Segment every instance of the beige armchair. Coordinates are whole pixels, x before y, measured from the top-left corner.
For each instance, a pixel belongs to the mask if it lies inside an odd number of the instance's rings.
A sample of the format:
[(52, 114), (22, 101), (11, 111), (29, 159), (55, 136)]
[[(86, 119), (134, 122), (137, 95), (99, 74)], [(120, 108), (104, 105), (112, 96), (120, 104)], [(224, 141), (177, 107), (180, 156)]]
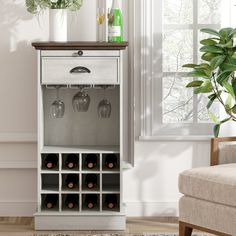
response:
[(211, 141), (211, 167), (203, 167), (185, 171), (179, 175), (179, 191), (184, 195), (179, 202), (179, 236), (191, 236), (193, 229), (195, 229), (221, 236), (236, 236), (236, 156), (236, 137), (230, 137), (228, 138), (216, 138)]

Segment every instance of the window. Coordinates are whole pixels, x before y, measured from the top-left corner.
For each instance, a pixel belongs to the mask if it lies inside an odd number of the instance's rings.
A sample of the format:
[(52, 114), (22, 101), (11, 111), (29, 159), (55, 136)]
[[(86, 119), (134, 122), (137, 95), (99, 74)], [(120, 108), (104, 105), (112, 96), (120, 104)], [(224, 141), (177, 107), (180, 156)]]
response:
[[(186, 78), (187, 69), (182, 67), (183, 64), (190, 63), (201, 63), (201, 58), (198, 52), (200, 46), (199, 41), (205, 37), (210, 36), (200, 33), (200, 28), (210, 28), (219, 29), (221, 26), (221, 4), (227, 1), (219, 0), (163, 0), (159, 1), (153, 0), (145, 0), (141, 3), (142, 21), (142, 50), (141, 54), (142, 68), (142, 94), (143, 98), (142, 103), (142, 136), (149, 136), (172, 135), (211, 135), (213, 124), (209, 121), (207, 111), (205, 107), (207, 98), (202, 95), (195, 95), (191, 89), (185, 89), (186, 84), (194, 78)], [(212, 109), (218, 113), (218, 106), (216, 103)]]

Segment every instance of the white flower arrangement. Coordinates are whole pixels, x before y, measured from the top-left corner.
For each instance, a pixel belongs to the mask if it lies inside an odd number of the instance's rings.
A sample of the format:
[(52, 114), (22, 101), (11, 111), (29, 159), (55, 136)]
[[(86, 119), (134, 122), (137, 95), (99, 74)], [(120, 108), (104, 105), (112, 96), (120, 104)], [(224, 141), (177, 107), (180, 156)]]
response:
[(76, 11), (79, 10), (83, 3), (83, 0), (26, 0), (26, 5), (28, 12), (33, 13), (31, 14), (36, 14), (43, 10), (48, 9), (46, 8), (53, 9), (68, 9), (72, 11)]

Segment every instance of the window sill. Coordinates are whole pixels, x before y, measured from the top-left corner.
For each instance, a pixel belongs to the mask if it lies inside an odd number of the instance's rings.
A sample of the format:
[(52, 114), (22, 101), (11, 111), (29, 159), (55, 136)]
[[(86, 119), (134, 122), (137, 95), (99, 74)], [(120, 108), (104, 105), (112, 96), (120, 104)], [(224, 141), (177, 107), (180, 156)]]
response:
[(139, 136), (138, 142), (139, 141), (190, 141), (188, 142), (197, 141), (206, 141), (206, 142), (210, 141), (213, 136), (209, 135), (195, 135), (183, 136), (167, 135), (163, 135), (161, 136)]

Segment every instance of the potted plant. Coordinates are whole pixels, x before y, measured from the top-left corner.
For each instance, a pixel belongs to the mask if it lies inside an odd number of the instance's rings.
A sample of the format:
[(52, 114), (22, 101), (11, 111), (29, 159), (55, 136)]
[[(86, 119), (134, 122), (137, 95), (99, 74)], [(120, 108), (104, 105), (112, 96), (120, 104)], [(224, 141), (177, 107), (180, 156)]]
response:
[(49, 9), (49, 20), (50, 36), (50, 40), (53, 41), (67, 41), (67, 9), (72, 10), (70, 11), (75, 11), (79, 10), (82, 5), (83, 1), (84, 0), (26, 0), (26, 5), (28, 12), (33, 13), (31, 14), (36, 14), (46, 9)]
[[(223, 28), (218, 31), (213, 29), (204, 28), (200, 31), (212, 35), (208, 38), (200, 41), (202, 45), (199, 52), (203, 53), (201, 57), (204, 63), (198, 64), (186, 64), (182, 66), (185, 67), (190, 68), (193, 70), (187, 74), (188, 77), (195, 77), (196, 79), (189, 83), (186, 87), (189, 88), (194, 88), (194, 94), (208, 94), (208, 102), (207, 106), (208, 112), (210, 118), (215, 124), (214, 129), (214, 133), (215, 137), (218, 137), (221, 125), (226, 122), (231, 121), (236, 121), (236, 78), (235, 74), (236, 68), (236, 48), (234, 44), (234, 39), (236, 36), (236, 29), (230, 28)], [(211, 107), (214, 101), (218, 101), (224, 109), (226, 113), (226, 117), (221, 120), (213, 113), (209, 110)]]

